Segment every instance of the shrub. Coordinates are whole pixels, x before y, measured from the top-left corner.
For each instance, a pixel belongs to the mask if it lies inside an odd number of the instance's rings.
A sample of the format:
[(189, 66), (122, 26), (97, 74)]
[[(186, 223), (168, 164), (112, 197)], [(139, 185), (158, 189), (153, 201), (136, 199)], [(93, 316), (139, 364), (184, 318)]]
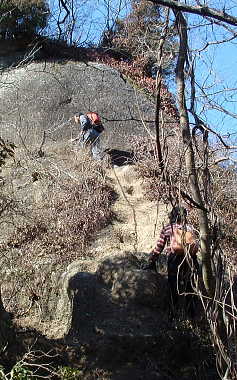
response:
[[(109, 222), (112, 216), (111, 207), (113, 200), (113, 191), (107, 183), (102, 166), (87, 156), (78, 157), (72, 152), (64, 162), (65, 168), (61, 166), (56, 177), (53, 169), (54, 165), (32, 158), (27, 161), (27, 178), (31, 178), (26, 187), (19, 196), (21, 200), (17, 199), (17, 193), (12, 194), (11, 208), (5, 208), (4, 218), (5, 224), (13, 223), (10, 233), (3, 238), (1, 246), (1, 263), (4, 268), (3, 283), (3, 294), (9, 309), (20, 314), (30, 303), (41, 300), (43, 304), (47, 304), (47, 300), (56, 283), (51, 273), (59, 273), (69, 263), (77, 258), (87, 258), (87, 246), (92, 237)], [(36, 183), (30, 174), (37, 171), (39, 175)], [(8, 192), (8, 186), (4, 191)]]

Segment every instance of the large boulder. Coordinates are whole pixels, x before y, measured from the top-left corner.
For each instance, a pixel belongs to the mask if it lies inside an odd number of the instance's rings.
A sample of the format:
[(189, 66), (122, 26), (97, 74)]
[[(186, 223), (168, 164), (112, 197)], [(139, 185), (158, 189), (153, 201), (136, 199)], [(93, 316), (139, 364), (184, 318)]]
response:
[(122, 255), (111, 255), (100, 261), (96, 272), (98, 277), (103, 283), (112, 287), (114, 280), (116, 280), (118, 275), (124, 276), (123, 275), (125, 271), (127, 271), (135, 269), (139, 269), (140, 265), (138, 258), (134, 255), (130, 253), (126, 254), (126, 253)]
[[(139, 259), (135, 256), (129, 253), (121, 255), (115, 255), (107, 257), (100, 262), (95, 273), (88, 272), (88, 269), (93, 266), (93, 261), (81, 260), (71, 263), (61, 277), (59, 281), (59, 288), (61, 290), (56, 309), (55, 320), (61, 335), (86, 336), (94, 330), (96, 325), (103, 326), (104, 330), (113, 330), (114, 321), (110, 327), (110, 320), (120, 315), (120, 318), (124, 318), (124, 314), (129, 306), (133, 310), (145, 306), (157, 306), (162, 309), (164, 305), (164, 299), (167, 299), (167, 281), (164, 277), (152, 271), (147, 271), (139, 269)], [(106, 326), (103, 324), (107, 319)]]
[(149, 270), (143, 270), (135, 269), (133, 270), (124, 271), (124, 273), (119, 272), (116, 277), (113, 283), (112, 290), (112, 297), (116, 300), (127, 302), (134, 302), (146, 306), (152, 306), (156, 305), (163, 306), (164, 302), (164, 299), (167, 299), (167, 282), (165, 278), (159, 274)]
[(164, 298), (167, 298), (167, 282), (166, 277), (149, 270), (145, 271), (140, 269), (140, 263), (138, 259), (135, 255), (127, 253), (128, 254), (121, 255), (109, 256), (100, 262), (97, 269), (97, 276), (103, 283), (110, 286), (113, 299), (122, 302), (132, 302), (148, 306), (157, 305), (163, 306)]

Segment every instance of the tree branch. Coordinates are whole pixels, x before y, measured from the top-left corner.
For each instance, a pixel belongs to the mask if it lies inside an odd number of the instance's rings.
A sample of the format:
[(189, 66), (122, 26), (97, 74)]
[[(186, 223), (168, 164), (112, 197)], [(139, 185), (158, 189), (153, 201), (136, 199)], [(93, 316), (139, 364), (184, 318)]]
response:
[(177, 11), (182, 11), (195, 14), (201, 16), (205, 17), (209, 17), (222, 21), (231, 25), (237, 26), (237, 18), (223, 11), (220, 11), (216, 9), (207, 7), (208, 6), (191, 6), (181, 2), (178, 2), (174, 0), (151, 0), (154, 4), (159, 5), (161, 5), (169, 7)]
[(212, 165), (216, 165), (221, 162), (230, 160), (231, 161), (235, 163), (237, 163), (237, 160), (234, 159), (230, 157), (223, 157), (219, 158), (216, 160), (215, 161)]

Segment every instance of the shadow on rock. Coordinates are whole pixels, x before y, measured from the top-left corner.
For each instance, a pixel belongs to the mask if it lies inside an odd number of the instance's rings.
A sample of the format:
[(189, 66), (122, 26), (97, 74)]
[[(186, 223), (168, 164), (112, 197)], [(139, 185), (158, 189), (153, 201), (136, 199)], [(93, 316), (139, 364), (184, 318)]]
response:
[(108, 336), (119, 334), (120, 335), (126, 335), (141, 336), (154, 333), (154, 327), (155, 330), (164, 324), (165, 318), (164, 306), (167, 293), (167, 283), (166, 278), (151, 271), (145, 271), (140, 269), (139, 260), (133, 254), (127, 254), (123, 255), (111, 255), (99, 262), (96, 273), (82, 272), (80, 261), (69, 265), (67, 272), (65, 272), (62, 278), (60, 287), (62, 290), (56, 313), (56, 318), (65, 328), (64, 333), (71, 340), (83, 342), (85, 343), (99, 335)]
[[(80, 360), (85, 368), (104, 371), (108, 374), (106, 380), (144, 379), (183, 380), (191, 378), (195, 379), (194, 373), (200, 364), (200, 351), (205, 358), (208, 354), (207, 350), (200, 350), (200, 337), (186, 327), (179, 328), (170, 326), (167, 315), (167, 278), (152, 271), (141, 270), (138, 258), (134, 254), (126, 253), (108, 256), (99, 262), (95, 273), (86, 272), (81, 270), (83, 264), (79, 261), (71, 264), (62, 277), (62, 293), (57, 312), (57, 316), (60, 326), (66, 326), (64, 341), (68, 347), (72, 347), (79, 352)], [(192, 343), (193, 349), (189, 350)], [(181, 352), (178, 348), (182, 346)], [(85, 375), (83, 379), (88, 379)]]
[(134, 153), (132, 152), (122, 150), (114, 149), (106, 149), (105, 152), (110, 158), (110, 161), (112, 165), (121, 166), (126, 165), (133, 164), (134, 160)]
[(60, 339), (50, 340), (35, 332), (24, 332), (24, 339), (20, 330), (17, 339), (21, 339), (21, 352), (15, 352), (16, 356), (22, 355), (30, 347), (41, 354), (33, 359), (40, 366), (37, 373), (47, 378), (47, 374), (56, 373), (51, 379), (75, 378), (79, 380), (90, 380), (94, 379), (115, 380), (139, 379), (148, 380), (186, 380), (192, 379), (212, 380), (217, 379), (215, 372), (213, 376), (206, 375), (208, 369), (201, 363), (207, 363), (206, 357), (210, 357), (210, 348), (201, 344), (200, 336), (184, 325), (174, 326), (169, 324), (165, 307), (167, 296), (167, 281), (165, 276), (160, 276), (153, 272), (141, 270), (138, 258), (132, 254), (127, 253), (108, 256), (99, 262), (95, 273), (85, 272), (87, 260), (78, 260), (69, 265), (66, 272), (62, 275), (59, 285), (61, 292), (56, 311), (56, 324), (62, 334)]

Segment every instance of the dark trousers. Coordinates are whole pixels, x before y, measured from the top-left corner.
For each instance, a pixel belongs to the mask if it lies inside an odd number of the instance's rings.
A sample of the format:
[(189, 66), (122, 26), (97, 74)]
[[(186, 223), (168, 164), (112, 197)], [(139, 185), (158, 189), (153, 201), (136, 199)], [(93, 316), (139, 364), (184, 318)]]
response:
[(185, 295), (181, 293), (193, 293), (193, 288), (192, 283), (194, 279), (195, 275), (197, 275), (199, 266), (196, 256), (188, 256), (186, 259), (183, 255), (172, 253), (170, 253), (168, 257), (168, 282), (170, 290), (171, 304), (171, 308), (172, 314), (181, 304), (186, 313), (191, 317), (193, 317), (195, 313), (195, 306), (196, 296), (189, 294)]

